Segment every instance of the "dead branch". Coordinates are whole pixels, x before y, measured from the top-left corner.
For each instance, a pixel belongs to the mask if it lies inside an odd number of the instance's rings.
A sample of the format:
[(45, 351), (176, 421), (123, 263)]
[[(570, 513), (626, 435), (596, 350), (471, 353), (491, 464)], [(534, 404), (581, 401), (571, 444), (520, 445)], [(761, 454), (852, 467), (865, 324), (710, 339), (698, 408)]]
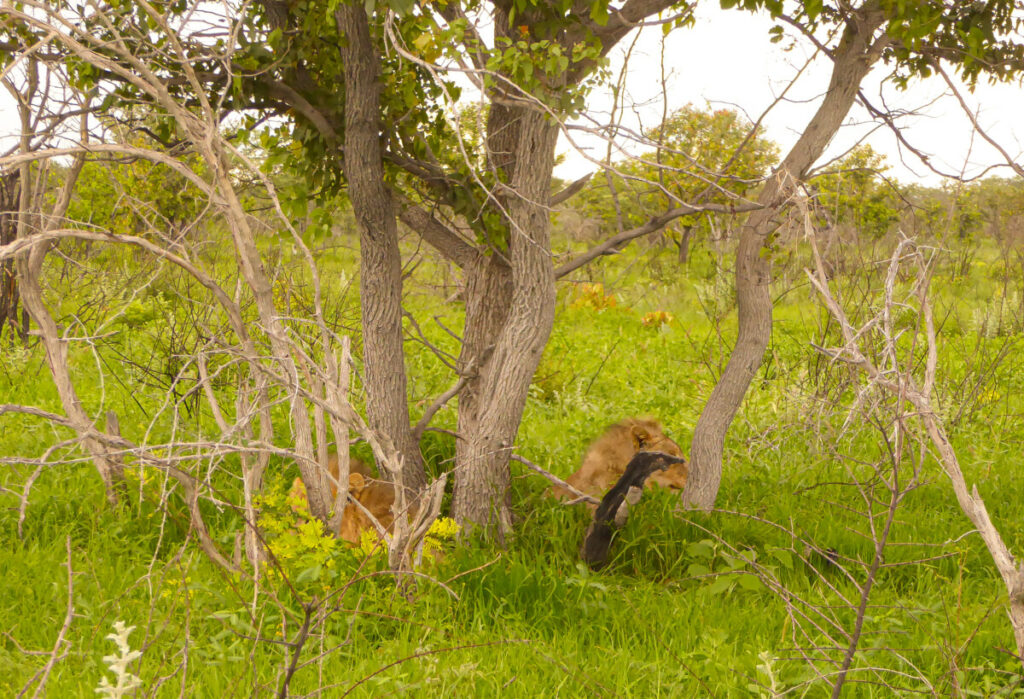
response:
[(580, 491), (565, 481), (533, 463), (523, 457), (513, 453), (510, 458), (526, 466), (547, 479), (553, 484), (563, 488), (574, 495), (574, 499), (565, 502), (566, 505), (570, 505), (585, 502), (589, 504), (596, 505), (600, 504), (600, 500)]
[[(968, 487), (956, 454), (951, 445), (943, 425), (931, 404), (937, 366), (937, 340), (928, 289), (931, 276), (931, 262), (923, 249), (907, 238), (903, 238), (892, 253), (885, 288), (885, 301), (882, 319), (877, 325), (884, 336), (891, 367), (881, 370), (859, 349), (864, 331), (854, 329), (841, 306), (832, 295), (823, 266), (815, 248), (816, 271), (807, 270), (807, 275), (841, 330), (846, 344), (828, 353), (833, 360), (846, 362), (860, 370), (868, 377), (870, 384), (889, 392), (913, 405), (935, 451), (939, 463), (949, 480), (960, 508), (979, 533), (1005, 585), (1008, 596), (1008, 611), (1019, 655), (1024, 656), (1024, 563), (1017, 563), (991, 519), (976, 486)], [(899, 266), (910, 263), (916, 268), (917, 275), (910, 299), (915, 301), (923, 329), (916, 331), (923, 334), (927, 352), (923, 383), (921, 387), (908, 367), (901, 369), (895, 361), (896, 337), (889, 318), (890, 310), (900, 302), (895, 300), (895, 276)]]

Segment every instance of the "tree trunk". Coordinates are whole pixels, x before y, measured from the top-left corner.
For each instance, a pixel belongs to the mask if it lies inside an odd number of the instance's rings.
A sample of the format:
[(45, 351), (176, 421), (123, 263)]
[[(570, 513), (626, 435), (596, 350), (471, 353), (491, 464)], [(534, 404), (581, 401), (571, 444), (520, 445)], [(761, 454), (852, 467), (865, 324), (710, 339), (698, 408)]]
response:
[(683, 497), (687, 506), (709, 510), (714, 506), (721, 480), (725, 435), (760, 365), (769, 342), (772, 328), (771, 261), (764, 247), (767, 239), (780, 223), (782, 213), (800, 182), (836, 133), (853, 104), (862, 81), (887, 44), (887, 36), (873, 37), (885, 17), (872, 1), (849, 18), (842, 38), (833, 56), (834, 66), (826, 97), (798, 141), (762, 191), (758, 201), (766, 208), (753, 212), (741, 229), (735, 274), (738, 309), (738, 337), (726, 368), (714, 389), (695, 427), (691, 451), (690, 475)]
[[(496, 256), (479, 254), (473, 262), (464, 266), (465, 282), (466, 316), (458, 367), (459, 373), (467, 378), (458, 396), (458, 412), (457, 433), (461, 436), (476, 435), (479, 430), (479, 418), (484, 368), (488, 363), (502, 329), (507, 321), (513, 293), (511, 268)], [(470, 459), (467, 449), (469, 441), (459, 438), (456, 442), (456, 465), (468, 463)], [(456, 489), (462, 478), (456, 477)]]
[(678, 262), (680, 265), (684, 265), (688, 263), (690, 253), (693, 225), (688, 225), (683, 228), (678, 245)]
[(371, 428), (390, 439), (403, 459), (402, 480), (404, 486), (412, 490), (411, 497), (418, 496), (426, 484), (422, 456), (410, 426), (403, 350), (401, 262), (395, 206), (384, 178), (379, 101), (380, 73), (379, 57), (370, 35), (367, 16), (361, 4), (342, 3), (335, 12), (339, 30), (346, 38), (341, 49), (345, 79), (345, 122), (344, 167), (349, 194), (360, 229), (361, 274), (360, 289), (362, 312), (364, 373), (368, 422)]
[[(0, 246), (11, 243), (16, 239), (18, 221), (16, 213), (19, 209), (20, 195), (20, 170), (13, 169), (6, 173), (0, 174)], [(0, 262), (0, 339), (2, 339), (5, 327), (10, 326), (12, 334), (16, 333), (24, 337), (28, 333), (21, 333), (18, 318), (19, 295), (15, 272), (15, 264), (13, 258)]]
[[(511, 301), (505, 321), (490, 353), (480, 369), (478, 389), (471, 401), (472, 432), (460, 434), (462, 443), (456, 466), (456, 482), (452, 506), (454, 518), (467, 530), (478, 529), (503, 544), (512, 527), (508, 499), (509, 459), (526, 401), (529, 386), (538, 365), (554, 321), (555, 279), (550, 249), (549, 210), (550, 188), (558, 126), (539, 111), (522, 109), (512, 114), (518, 138), (513, 154), (507, 207), (510, 221)], [(499, 309), (492, 306), (474, 311), (475, 321), (496, 324)], [(476, 343), (485, 333), (466, 327), (467, 338)], [(485, 276), (501, 289), (500, 272)]]

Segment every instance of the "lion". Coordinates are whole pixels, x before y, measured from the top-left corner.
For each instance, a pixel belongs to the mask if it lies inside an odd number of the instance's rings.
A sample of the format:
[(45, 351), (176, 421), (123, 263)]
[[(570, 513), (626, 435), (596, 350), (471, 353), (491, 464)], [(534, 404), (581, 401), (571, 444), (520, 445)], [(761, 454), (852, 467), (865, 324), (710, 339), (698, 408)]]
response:
[[(349, 470), (349, 493), (360, 505), (350, 501), (345, 507), (338, 534), (341, 539), (354, 546), (359, 545), (363, 532), (367, 530), (376, 531), (376, 526), (363, 510), (364, 507), (385, 529), (390, 529), (394, 521), (392, 509), (395, 498), (395, 489), (392, 483), (375, 477), (369, 465), (356, 458), (351, 458)], [(306, 500), (306, 488), (300, 478), (295, 478), (289, 495)], [(329, 473), (336, 481), (339, 474), (337, 455), (331, 455), (328, 464)], [(336, 495), (336, 488), (332, 486), (332, 496)]]
[[(590, 445), (579, 469), (566, 480), (569, 485), (586, 494), (599, 498), (619, 480), (633, 456), (639, 451), (661, 452), (674, 457), (683, 457), (680, 447), (664, 434), (660, 422), (652, 417), (639, 418), (628, 418), (608, 427), (604, 434)], [(646, 480), (646, 487), (657, 485), (674, 490), (682, 490), (688, 478), (688, 462), (672, 463), (665, 471), (657, 471)], [(551, 495), (561, 499), (570, 500), (575, 497), (568, 489), (554, 485), (550, 491)]]

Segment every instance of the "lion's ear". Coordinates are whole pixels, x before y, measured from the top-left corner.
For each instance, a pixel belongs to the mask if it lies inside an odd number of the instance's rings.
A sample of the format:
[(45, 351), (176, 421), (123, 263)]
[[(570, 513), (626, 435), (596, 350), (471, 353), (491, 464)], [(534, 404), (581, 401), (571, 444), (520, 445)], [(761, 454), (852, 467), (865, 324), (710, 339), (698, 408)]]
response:
[(651, 434), (646, 428), (638, 424), (632, 426), (631, 431), (632, 438), (634, 445), (637, 449), (642, 449), (651, 439)]
[(350, 473), (349, 478), (349, 488), (352, 495), (356, 495), (365, 488), (366, 484), (364, 476), (359, 473)]

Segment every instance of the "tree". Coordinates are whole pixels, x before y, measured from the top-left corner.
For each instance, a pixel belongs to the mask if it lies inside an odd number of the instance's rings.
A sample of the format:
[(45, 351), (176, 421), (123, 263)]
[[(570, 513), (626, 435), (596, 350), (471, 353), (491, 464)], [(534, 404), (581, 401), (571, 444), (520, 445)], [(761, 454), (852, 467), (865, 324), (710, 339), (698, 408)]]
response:
[[(239, 15), (229, 6), (214, 30), (189, 24), (197, 3), (117, 3), (103, 8), (39, 1), (2, 11), (11, 26), (0, 42), (10, 56), (20, 56), (36, 44), (58, 47), (44, 56), (64, 66), (74, 84), (96, 90), (108, 112), (118, 98), (150, 106), (159, 124), (152, 133), (164, 158), (176, 147), (196, 149), (209, 169), (201, 185), (222, 196), (236, 254), (280, 372), (297, 371), (252, 232), (230, 181), (231, 146), (203, 143), (228, 117), (240, 118), (242, 136), (274, 117), (285, 119), (287, 146), (300, 145), (310, 192), (346, 190), (360, 228), (363, 361), (369, 424), (398, 455), (393, 476), (414, 497), (425, 484), (418, 438), (441, 403), (457, 394), (459, 412), (453, 512), (460, 521), (502, 540), (512, 526), (508, 506), (509, 461), (530, 383), (554, 321), (555, 279), (628, 242), (700, 212), (752, 212), (741, 233), (737, 265), (740, 330), (736, 350), (700, 421), (695, 434), (692, 502), (708, 506), (717, 490), (725, 432), (763, 355), (771, 331), (770, 256), (764, 253), (779, 216), (853, 105), (861, 79), (879, 59), (895, 64), (897, 81), (926, 72), (933, 61), (948, 60), (970, 81), (985, 73), (1009, 78), (1020, 60), (1020, 48), (1002, 38), (1018, 24), (1012, 1), (950, 7), (936, 1), (909, 5), (872, 0), (856, 5), (746, 0), (745, 9), (767, 8), (776, 18), (799, 28), (835, 63), (828, 93), (808, 128), (752, 203), (733, 199), (731, 175), (690, 167), (707, 185), (694, 201), (679, 201), (668, 187), (657, 190), (670, 202), (556, 269), (552, 261), (549, 212), (578, 189), (551, 191), (555, 144), (563, 122), (585, 109), (587, 92), (600, 79), (607, 53), (646, 18), (664, 10), (676, 13), (658, 20), (666, 26), (688, 23), (690, 5), (662, 0), (626, 0), (619, 4), (500, 2), (415, 5), (404, 0), (378, 4), (319, 3), (260, 0)], [(453, 386), (412, 426), (407, 401), (403, 351), (401, 253), (396, 240), (399, 219), (464, 272), (466, 317)], [(289, 398), (296, 448), (315, 517), (329, 518), (331, 497), (322, 463), (314, 460), (304, 393)], [(463, 139), (456, 116), (468, 102), (481, 105), (474, 118), (480, 128)], [(453, 72), (473, 83), (469, 92), (451, 80)], [(483, 155), (466, 151), (475, 138), (483, 145)]]
[[(16, 213), (19, 209), (21, 170), (13, 170), (0, 174), (0, 245), (12, 243), (17, 236), (17, 218)], [(8, 326), (15, 332), (25, 335), (25, 330), (19, 317), (19, 293), (14, 268), (13, 260), (8, 260), (0, 264), (0, 339)], [(27, 315), (23, 317), (27, 320)]]
[[(697, 202), (713, 202), (724, 207), (742, 201), (762, 181), (777, 157), (777, 147), (737, 113), (729, 109), (705, 110), (689, 105), (675, 111), (645, 139), (656, 146), (656, 150), (644, 152), (636, 158), (618, 163), (602, 177), (595, 178), (579, 196), (576, 207), (583, 215), (599, 220), (606, 235), (640, 225), (654, 212)], [(711, 213), (699, 212), (678, 218), (672, 225), (683, 229), (677, 235), (680, 262), (686, 262), (694, 227), (706, 226)]]
[(1024, 16), (1015, 2), (1003, 0), (981, 4), (944, 3), (933, 0), (900, 4), (885, 0), (865, 0), (859, 4), (810, 2), (784, 3), (779, 0), (730, 0), (723, 5), (768, 10), (780, 23), (771, 31), (781, 40), (784, 23), (793, 27), (833, 62), (830, 80), (822, 102), (757, 198), (762, 207), (751, 214), (741, 229), (736, 265), (738, 336), (730, 358), (695, 427), (691, 451), (691, 478), (683, 500), (692, 506), (708, 509), (714, 505), (721, 479), (725, 435), (764, 356), (772, 332), (771, 266), (771, 235), (781, 223), (781, 215), (841, 125), (856, 99), (861, 99), (871, 113), (892, 126), (892, 120), (860, 93), (860, 84), (878, 61), (892, 66), (892, 79), (904, 87), (913, 76), (929, 76), (942, 62), (953, 66), (970, 86), (983, 75), (994, 80), (1009, 80), (1019, 75), (1024, 67), (1024, 46), (1016, 41)]
[(827, 172), (811, 179), (818, 206), (833, 222), (850, 226), (860, 234), (876, 238), (883, 236), (899, 218), (895, 202), (896, 192), (893, 188), (880, 179), (879, 175), (887, 169), (884, 156), (878, 155), (869, 145), (859, 145), (830, 166)]
[[(226, 10), (222, 31), (199, 31), (189, 20), (192, 4), (123, 3), (98, 8), (39, 2), (4, 10), (13, 28), (0, 43), (15, 58), (39, 41), (51, 48), (46, 59), (64, 66), (73, 82), (103, 95), (105, 112), (121, 99), (151, 108), (153, 149), (144, 156), (164, 163), (171, 153), (191, 149), (200, 154), (208, 171), (191, 181), (216, 200), (223, 213), (276, 370), (294, 377), (296, 368), (262, 263), (228, 173), (232, 149), (210, 134), (230, 115), (243, 115), (241, 132), (252, 132), (269, 117), (285, 117), (288, 143), (301, 146), (310, 192), (346, 190), (360, 229), (364, 377), (370, 429), (398, 454), (389, 474), (414, 497), (426, 483), (417, 439), (442, 401), (458, 394), (459, 406), (454, 515), (501, 541), (512, 526), (508, 505), (509, 461), (530, 383), (554, 320), (555, 278), (597, 257), (606, 248), (649, 233), (702, 207), (677, 205), (614, 237), (555, 270), (550, 243), (550, 209), (578, 189), (551, 192), (554, 151), (562, 120), (579, 111), (611, 48), (646, 17), (674, 6), (669, 0), (630, 0), (618, 6), (513, 3), (379, 6), (371, 16), (361, 4), (262, 1), (240, 16)], [(402, 343), (401, 262), (397, 239), (398, 218), (464, 271), (466, 316), (455, 384), (414, 426), (410, 424)], [(313, 458), (304, 392), (289, 396), (296, 453), (315, 517), (329, 519), (331, 498), (323, 464)], [(468, 75), (476, 88), (483, 155), (467, 153), (458, 128), (461, 89), (444, 76), (454, 69)], [(686, 23), (689, 7), (681, 2), (669, 22)], [(258, 492), (261, 468), (253, 468), (246, 491)], [(247, 353), (255, 353), (248, 330), (236, 328)], [(262, 414), (259, 435), (272, 439)], [(493, 22), (493, 40), (481, 27)]]
[[(394, 223), (396, 216), (464, 271), (466, 315), (455, 390), (459, 400), (453, 515), (463, 524), (476, 525), (501, 541), (512, 527), (508, 506), (509, 460), (531, 380), (554, 322), (555, 279), (549, 234), (550, 208), (573, 192), (553, 193), (551, 176), (560, 121), (582, 108), (587, 91), (612, 47), (645, 17), (679, 4), (681, 22), (688, 16), (686, 3), (629, 1), (618, 7), (509, 3), (426, 6), (368, 17), (361, 8), (340, 4), (331, 16), (312, 17), (319, 10), (266, 1), (253, 26), (267, 27), (273, 57), (254, 66), (253, 95), (266, 95), (265, 107), (295, 114), (295, 136), (345, 179), (361, 230), (366, 378), (370, 419), (393, 439), (406, 461), (405, 481), (414, 487), (422, 481), (415, 431), (408, 422), (401, 348), (399, 256)], [(462, 137), (453, 118), (461, 91), (443, 77), (453, 65), (470, 77), (484, 106), (475, 112), (479, 132)], [(636, 238), (698, 208), (675, 205), (671, 214), (627, 232)], [(485, 17), (493, 21), (493, 40), (488, 41), (479, 25)], [(483, 143), (483, 158), (465, 149), (476, 137)], [(341, 65), (327, 48), (342, 37)], [(314, 33), (295, 31), (311, 24), (329, 29)], [(565, 274), (599, 253), (558, 270)], [(345, 83), (344, 99), (333, 86)]]

